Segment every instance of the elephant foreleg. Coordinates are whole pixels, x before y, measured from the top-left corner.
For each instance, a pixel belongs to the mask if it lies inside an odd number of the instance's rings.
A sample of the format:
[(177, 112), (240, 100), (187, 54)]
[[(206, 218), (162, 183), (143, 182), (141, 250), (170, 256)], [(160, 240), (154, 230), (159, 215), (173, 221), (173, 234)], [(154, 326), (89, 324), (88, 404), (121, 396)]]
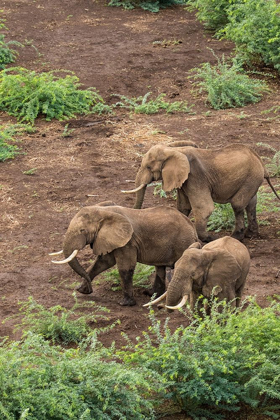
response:
[[(87, 269), (87, 273), (89, 274), (91, 280), (99, 274), (106, 270), (107, 269), (113, 267), (116, 263), (116, 261), (113, 254), (111, 252), (110, 254), (102, 255), (103, 256), (98, 256), (92, 265)], [(84, 281), (77, 287), (77, 291), (84, 294), (88, 294), (88, 284), (86, 280), (82, 280)]]
[(248, 237), (254, 237), (258, 236), (258, 227), (256, 214), (257, 196), (256, 194), (250, 201), (246, 208), (247, 218), (248, 222), (248, 226), (245, 232), (245, 236)]
[(121, 283), (123, 294), (123, 299), (118, 303), (122, 306), (133, 306), (137, 303), (134, 298), (133, 287), (133, 275), (137, 260), (137, 254), (135, 250), (130, 250), (126, 252), (120, 249), (115, 251), (116, 262), (121, 279)]
[(177, 209), (182, 213), (188, 217), (191, 211), (191, 205), (187, 196), (181, 188), (178, 188), (177, 191)]

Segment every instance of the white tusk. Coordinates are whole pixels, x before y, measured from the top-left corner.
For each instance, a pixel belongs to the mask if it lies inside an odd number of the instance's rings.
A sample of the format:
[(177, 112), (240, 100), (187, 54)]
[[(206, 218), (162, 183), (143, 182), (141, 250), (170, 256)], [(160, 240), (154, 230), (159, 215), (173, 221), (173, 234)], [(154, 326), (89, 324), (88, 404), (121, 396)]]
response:
[(183, 306), (184, 306), (188, 299), (188, 295), (184, 295), (181, 301), (178, 305), (174, 306), (173, 307), (169, 306), (166, 305), (166, 308), (173, 310), (181, 308)]
[(148, 303), (143, 305), (143, 307), (146, 307), (157, 303), (165, 298), (167, 294), (167, 290), (164, 294), (152, 301), (148, 302)]
[(74, 250), (71, 255), (67, 258), (63, 260), (57, 261), (53, 261), (55, 260), (51, 261), (56, 264), (62, 264), (70, 262), (71, 260), (75, 258), (75, 257), (78, 253), (78, 250)]
[(132, 190), (121, 190), (122, 193), (128, 193), (126, 194), (135, 193), (142, 189), (147, 185), (145, 184), (141, 184), (140, 186)]
[(59, 255), (63, 253), (63, 250), (60, 251), (51, 253), (48, 254), (51, 256)]

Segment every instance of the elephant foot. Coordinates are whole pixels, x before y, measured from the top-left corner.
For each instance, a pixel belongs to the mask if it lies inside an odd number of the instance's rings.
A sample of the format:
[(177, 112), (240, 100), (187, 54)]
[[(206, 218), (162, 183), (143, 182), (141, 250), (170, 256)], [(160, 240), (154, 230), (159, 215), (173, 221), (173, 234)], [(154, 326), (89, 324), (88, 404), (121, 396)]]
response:
[(239, 240), (241, 242), (243, 241), (245, 236), (245, 232), (243, 228), (241, 231), (234, 231), (231, 236), (235, 239)]
[(87, 282), (83, 282), (75, 289), (79, 292), (83, 294), (91, 294), (93, 291), (92, 286)]
[(118, 303), (122, 306), (132, 306), (136, 305), (136, 302), (134, 298), (132, 297), (125, 297)]
[(251, 229), (248, 227), (245, 232), (245, 237), (248, 238), (257, 238), (259, 235), (258, 229), (254, 230), (256, 229)]

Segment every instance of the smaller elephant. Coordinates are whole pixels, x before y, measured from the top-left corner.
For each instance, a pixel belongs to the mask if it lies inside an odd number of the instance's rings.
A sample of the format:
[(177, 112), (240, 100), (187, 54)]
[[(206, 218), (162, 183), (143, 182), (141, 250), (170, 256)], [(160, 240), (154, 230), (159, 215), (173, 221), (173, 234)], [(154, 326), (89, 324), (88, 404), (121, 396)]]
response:
[(144, 306), (147, 306), (158, 302), (166, 297), (166, 307), (171, 310), (181, 308), (189, 298), (192, 311), (195, 303), (200, 293), (209, 299), (212, 293), (220, 300), (225, 299), (233, 302), (232, 304), (237, 307), (239, 306), (242, 293), (249, 270), (250, 266), (250, 256), (246, 246), (239, 241), (226, 235), (225, 237), (215, 240), (202, 247), (198, 242), (193, 244), (185, 251), (180, 259), (176, 262), (173, 276), (168, 286), (167, 290), (162, 296)]
[[(124, 306), (132, 306), (136, 304), (133, 293), (133, 287), (132, 282), (134, 270), (137, 262), (156, 267), (156, 275), (151, 293), (162, 294), (165, 290), (165, 281), (166, 267), (173, 267), (175, 263), (181, 256), (187, 247), (198, 240), (197, 234), (194, 226), (190, 220), (176, 209), (168, 207), (161, 207), (139, 210), (118, 206), (110, 202), (104, 202), (94, 206), (84, 207), (75, 215), (70, 223), (64, 239), (63, 250), (49, 255), (57, 255), (64, 252), (65, 259), (61, 261), (52, 261), (58, 264), (69, 263), (70, 267), (84, 279), (82, 283), (77, 290), (82, 293), (87, 294), (92, 293), (91, 282), (95, 276), (112, 267), (116, 264), (120, 273), (123, 294), (123, 298), (120, 304)], [(90, 245), (96, 258), (93, 264), (86, 271), (80, 264), (76, 256), (86, 245)]]

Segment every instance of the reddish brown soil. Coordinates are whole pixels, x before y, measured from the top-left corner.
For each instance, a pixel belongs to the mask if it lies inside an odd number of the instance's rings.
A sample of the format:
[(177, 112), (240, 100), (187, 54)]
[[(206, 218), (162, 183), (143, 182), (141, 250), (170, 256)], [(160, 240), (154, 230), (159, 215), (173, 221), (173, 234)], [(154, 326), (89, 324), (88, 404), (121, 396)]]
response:
[[(4, 11), (8, 28), (7, 39), (14, 39), (26, 45), (20, 50), (16, 65), (39, 71), (62, 69), (74, 71), (85, 87), (95, 86), (107, 102), (112, 103), (114, 93), (135, 97), (151, 91), (155, 96), (164, 92), (169, 100), (187, 100), (189, 104), (194, 104), (194, 115), (184, 114), (131, 115), (119, 110), (115, 115), (78, 117), (69, 122), (69, 129), (73, 129), (70, 137), (63, 137), (65, 122), (47, 122), (40, 120), (36, 122), (37, 133), (22, 136), (20, 145), (23, 153), (14, 159), (0, 164), (1, 206), (0, 231), (1, 261), (0, 286), (1, 294), (0, 319), (18, 313), (18, 303), (32, 296), (40, 303), (48, 307), (58, 304), (70, 308), (73, 304), (72, 293), (79, 280), (68, 266), (55, 266), (50, 261), (49, 252), (61, 249), (64, 234), (73, 215), (83, 206), (110, 199), (121, 205), (132, 207), (135, 198), (121, 194), (120, 189), (130, 189), (143, 153), (153, 144), (172, 140), (190, 139), (202, 147), (224, 146), (236, 142), (252, 146), (262, 155), (273, 156), (266, 148), (257, 147), (256, 142), (265, 142), (279, 150), (279, 120), (272, 119), (261, 112), (279, 103), (280, 93), (278, 79), (269, 80), (273, 94), (267, 96), (258, 104), (239, 109), (215, 111), (206, 106), (204, 96), (193, 93), (188, 71), (206, 61), (216, 62), (209, 48), (219, 56), (232, 53), (232, 43), (213, 39), (196, 20), (195, 16), (180, 7), (169, 8), (155, 15), (141, 10), (126, 11), (120, 8), (107, 7), (105, 2), (88, 0), (35, 0), (2, 0), (1, 7)], [(257, 295), (258, 301), (265, 306), (267, 296), (280, 293), (279, 268), (279, 214), (271, 213), (259, 215), (259, 219), (267, 219), (270, 225), (260, 227), (260, 237), (253, 240), (245, 240), (253, 259), (244, 295)], [(119, 307), (121, 291), (112, 291), (111, 283), (98, 282), (91, 296), (78, 295), (79, 302), (90, 300), (110, 309), (109, 320), (98, 325), (103, 326), (120, 318), (121, 324), (101, 338), (106, 345), (115, 340), (117, 345), (123, 343), (119, 332), (124, 331), (133, 339), (149, 326), (146, 309), (141, 306), (148, 300), (140, 287), (135, 290), (137, 307)], [(175, 203), (154, 197), (151, 190), (146, 197), (145, 206), (170, 205)], [(0, 325), (0, 336), (18, 337), (13, 331), (13, 320)], [(170, 322), (174, 327), (186, 321), (182, 315), (173, 313)], [(0, 116), (0, 125), (16, 121), (3, 112)], [(80, 261), (86, 266), (91, 255), (90, 250), (84, 250)], [(23, 173), (34, 168), (36, 173), (29, 175)], [(161, 311), (158, 317), (164, 320), (167, 314)]]

